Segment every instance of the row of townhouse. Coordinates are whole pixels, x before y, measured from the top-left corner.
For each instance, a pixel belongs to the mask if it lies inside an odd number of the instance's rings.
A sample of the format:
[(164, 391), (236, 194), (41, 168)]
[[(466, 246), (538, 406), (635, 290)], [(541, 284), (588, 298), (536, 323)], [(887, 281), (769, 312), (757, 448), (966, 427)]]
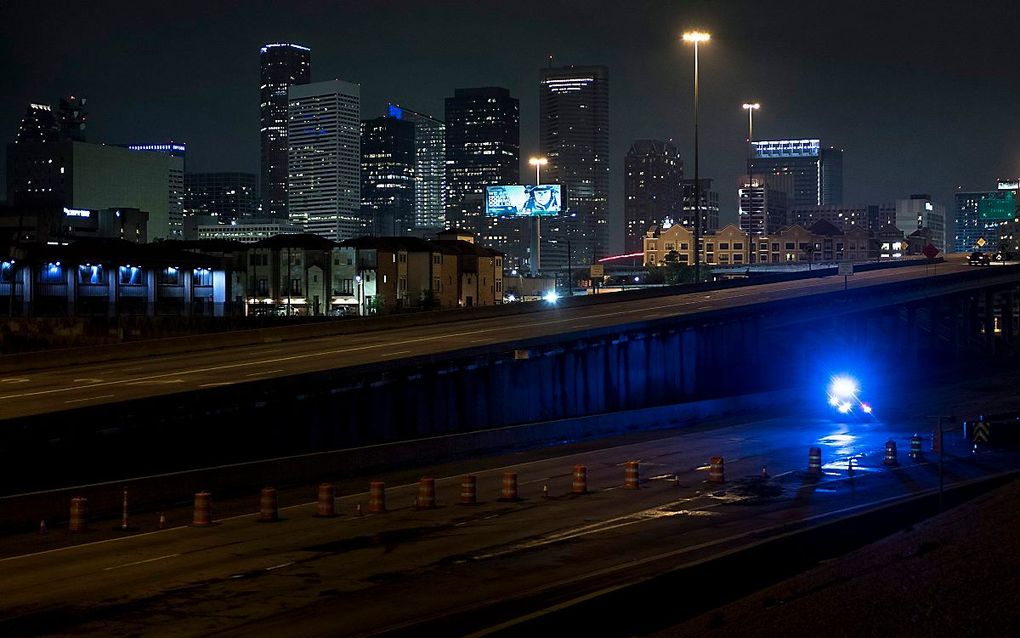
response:
[[(864, 261), (880, 257), (895, 257), (920, 251), (921, 245), (916, 251), (899, 230), (890, 225), (875, 233), (859, 227), (849, 226), (842, 230), (828, 221), (820, 220), (806, 228), (799, 225), (784, 227), (776, 234), (767, 236), (751, 235), (732, 224), (702, 237), (701, 263), (720, 266), (762, 263)], [(652, 225), (643, 239), (645, 265), (658, 266), (672, 262), (693, 266), (693, 232), (683, 225), (674, 225), (664, 229)]]
[(78, 239), (66, 242), (32, 242), (7, 246), (0, 261), (0, 300), (6, 300), (11, 314), (30, 315), (270, 315), (362, 315), (420, 309), (448, 309), (503, 303), (503, 254), (475, 244), (471, 235), (447, 230), (434, 242), (411, 237), (362, 237), (339, 243), (311, 234), (283, 234), (251, 244), (222, 240), (170, 241), (143, 245), (114, 239)]

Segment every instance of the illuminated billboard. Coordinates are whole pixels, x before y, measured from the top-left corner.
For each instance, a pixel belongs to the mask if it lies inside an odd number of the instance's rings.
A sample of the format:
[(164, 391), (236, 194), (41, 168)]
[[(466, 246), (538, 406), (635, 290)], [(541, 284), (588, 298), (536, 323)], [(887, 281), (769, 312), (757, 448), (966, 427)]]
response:
[(552, 184), (544, 185), (512, 185), (486, 186), (486, 215), (495, 217), (502, 216), (549, 216), (558, 214), (561, 209), (561, 186)]

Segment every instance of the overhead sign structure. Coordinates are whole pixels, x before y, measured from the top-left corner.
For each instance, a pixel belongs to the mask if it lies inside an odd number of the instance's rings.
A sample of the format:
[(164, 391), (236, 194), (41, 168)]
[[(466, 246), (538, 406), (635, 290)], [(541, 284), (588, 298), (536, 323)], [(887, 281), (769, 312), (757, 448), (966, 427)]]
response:
[(509, 185), (487, 186), (485, 207), (487, 216), (496, 217), (508, 216), (514, 217), (550, 216), (559, 214), (561, 210), (561, 186), (554, 184), (544, 184), (542, 185)]

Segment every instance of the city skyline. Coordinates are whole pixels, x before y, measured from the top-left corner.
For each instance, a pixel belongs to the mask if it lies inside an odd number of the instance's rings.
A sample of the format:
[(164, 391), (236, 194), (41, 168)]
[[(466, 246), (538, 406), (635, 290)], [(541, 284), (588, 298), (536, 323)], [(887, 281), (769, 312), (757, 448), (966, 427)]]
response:
[[(387, 101), (414, 104), (423, 112), (442, 118), (442, 100), (458, 87), (505, 86), (521, 100), (521, 160), (538, 150), (538, 100), (533, 88), (535, 75), (552, 53), (555, 65), (605, 64), (612, 74), (610, 220), (617, 242), (622, 242), (623, 214), (622, 157), (636, 138), (673, 138), (685, 159), (691, 157), (690, 53), (675, 41), (684, 27), (702, 26), (714, 34), (703, 53), (702, 173), (728, 185), (744, 168), (745, 128), (741, 101), (754, 99), (763, 105), (755, 120), (756, 137), (765, 139), (818, 137), (847, 150), (844, 203), (889, 201), (923, 191), (950, 207), (955, 188), (976, 189), (997, 178), (1019, 173), (1018, 134), (1003, 94), (1018, 45), (1006, 28), (1013, 5), (994, 3), (931, 17), (906, 5), (875, 10), (821, 9), (806, 3), (781, 3), (724, 12), (708, 3), (644, 4), (625, 12), (606, 5), (610, 18), (588, 29), (570, 29), (570, 6), (543, 7), (550, 23), (536, 25), (508, 47), (509, 25), (528, 19), (534, 6), (504, 7), (486, 3), (454, 10), (400, 2), (401, 19), (394, 19), (394, 7), (334, 7), (288, 12), (268, 5), (249, 11), (214, 9), (199, 28), (189, 16), (200, 8), (186, 3), (172, 17), (129, 9), (90, 13), (71, 6), (67, 26), (55, 25), (52, 44), (21, 61), (14, 52), (29, 45), (27, 30), (9, 30), (4, 56), (11, 58), (11, 87), (0, 100), (0, 125), (12, 139), (28, 103), (78, 93), (90, 99), (89, 139), (111, 143), (179, 138), (189, 144), (189, 170), (258, 172), (257, 52), (266, 42), (298, 42), (315, 50), (314, 82), (341, 76), (364, 86), (363, 118), (384, 114)], [(66, 63), (71, 34), (82, 28), (100, 36), (107, 32), (149, 32), (145, 42), (113, 39)], [(185, 46), (167, 54), (160, 34), (182, 30), (199, 43), (218, 31), (217, 44), (195, 53)], [(34, 6), (7, 6), (2, 9), (7, 26), (43, 18)], [(422, 48), (409, 32), (441, 26), (449, 31), (441, 46)], [(324, 27), (331, 12), (346, 12), (350, 37), (329, 37)], [(736, 189), (720, 188), (723, 223), (735, 220)], [(385, 55), (359, 44), (377, 39), (387, 42)], [(844, 46), (864, 37), (875, 44), (866, 51)], [(981, 103), (982, 119), (966, 118), (967, 106)]]

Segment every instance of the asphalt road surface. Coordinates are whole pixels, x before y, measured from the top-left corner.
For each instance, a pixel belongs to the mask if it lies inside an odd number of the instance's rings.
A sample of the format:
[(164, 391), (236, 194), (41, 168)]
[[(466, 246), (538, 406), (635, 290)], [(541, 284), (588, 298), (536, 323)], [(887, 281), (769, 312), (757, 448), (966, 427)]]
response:
[[(264, 344), (96, 364), (43, 368), (21, 374), (11, 373), (0, 377), (0, 420), (16, 417), (245, 382), (506, 343), (531, 338), (741, 306), (839, 290), (845, 285), (842, 276), (820, 278), (629, 301), (611, 302), (595, 306), (555, 309), (519, 315), (270, 344)], [(924, 265), (859, 273), (850, 278), (851, 289), (955, 273), (970, 269), (962, 259), (940, 264), (935, 271)], [(25, 356), (46, 357), (46, 352)]]
[[(36, 549), (0, 559), (0, 635), (68, 634), (97, 635), (236, 635), (365, 636), (403, 630), (413, 636), (423, 622), (447, 623), (441, 635), (462, 635), (509, 627), (524, 615), (597, 590), (643, 578), (829, 516), (838, 516), (863, 506), (931, 489), (938, 484), (938, 465), (930, 451), (921, 462), (906, 459), (909, 435), (931, 424), (896, 419), (894, 423), (783, 418), (760, 421), (500, 467), (466, 461), (450, 475), (437, 477), (438, 509), (415, 510), (416, 484), (389, 487), (389, 513), (356, 515), (357, 506), (367, 507), (366, 493), (341, 495), (337, 518), (315, 518), (312, 503), (285, 508), (280, 522), (260, 524), (251, 513), (220, 520), (207, 529), (183, 526), (71, 546), (47, 546), (61, 530), (36, 538)], [(974, 454), (961, 442), (952, 445), (945, 475), (951, 483), (1015, 468), (1020, 462), (1015, 455), (993, 451)], [(457, 506), (461, 471), (477, 473), (479, 505)], [(498, 502), (502, 472), (518, 472), (521, 502)], [(824, 477), (816, 481), (805, 475), (808, 447), (821, 446)], [(708, 458), (725, 456), (727, 484), (706, 484)], [(588, 467), (589, 495), (571, 495), (571, 472), (576, 463)], [(622, 489), (625, 461), (640, 460), (642, 481), (640, 490)], [(898, 442), (900, 467), (882, 465), (884, 442), (891, 437)], [(848, 458), (855, 457), (856, 473), (847, 476)], [(759, 478), (764, 465), (771, 477)]]

